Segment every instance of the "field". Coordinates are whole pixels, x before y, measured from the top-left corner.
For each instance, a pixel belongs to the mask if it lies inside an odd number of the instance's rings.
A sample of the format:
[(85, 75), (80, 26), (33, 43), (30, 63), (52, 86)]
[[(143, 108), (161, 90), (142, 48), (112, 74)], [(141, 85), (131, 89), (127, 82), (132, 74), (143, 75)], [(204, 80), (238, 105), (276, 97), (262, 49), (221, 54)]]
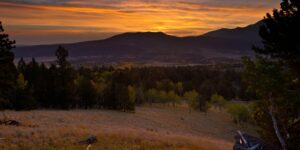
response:
[(0, 126), (0, 149), (7, 150), (68, 150), (84, 150), (87, 145), (79, 145), (78, 141), (82, 140), (91, 135), (97, 136), (98, 142), (91, 147), (91, 150), (144, 150), (148, 149), (163, 150), (167, 149), (184, 150), (192, 149), (199, 150), (231, 150), (233, 143), (232, 139), (235, 132), (239, 127), (232, 123), (230, 116), (222, 111), (210, 110), (208, 113), (196, 112), (189, 113), (188, 109), (183, 107), (157, 107), (144, 106), (137, 108), (135, 113), (127, 113), (115, 111), (103, 110), (77, 110), (65, 111), (43, 110), (15, 112), (16, 111), (6, 111), (5, 113), (9, 118), (17, 120), (21, 122), (22, 126), (17, 127), (7, 126)]

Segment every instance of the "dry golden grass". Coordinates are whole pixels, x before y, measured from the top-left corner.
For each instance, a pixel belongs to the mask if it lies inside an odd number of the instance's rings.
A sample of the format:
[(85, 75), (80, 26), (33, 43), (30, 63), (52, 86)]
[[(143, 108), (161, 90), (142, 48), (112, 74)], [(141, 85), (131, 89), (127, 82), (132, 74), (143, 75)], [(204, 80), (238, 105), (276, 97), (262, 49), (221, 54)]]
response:
[(238, 129), (231, 121), (230, 117), (225, 112), (211, 111), (207, 113), (195, 112), (189, 114), (188, 109), (180, 107), (181, 108), (157, 107), (138, 107), (135, 113), (128, 113), (104, 110), (88, 110), (54, 111), (44, 110), (17, 112), (13, 111), (5, 111), (6, 115), (12, 119), (20, 121), (24, 125), (20, 127), (0, 126), (0, 138), (5, 138), (0, 140), (0, 150), (84, 150), (86, 146), (77, 144), (77, 142), (91, 135), (97, 136), (98, 142), (92, 146), (91, 150), (148, 150), (146, 149), (163, 150), (171, 149), (178, 150), (232, 150), (232, 139), (234, 131)]

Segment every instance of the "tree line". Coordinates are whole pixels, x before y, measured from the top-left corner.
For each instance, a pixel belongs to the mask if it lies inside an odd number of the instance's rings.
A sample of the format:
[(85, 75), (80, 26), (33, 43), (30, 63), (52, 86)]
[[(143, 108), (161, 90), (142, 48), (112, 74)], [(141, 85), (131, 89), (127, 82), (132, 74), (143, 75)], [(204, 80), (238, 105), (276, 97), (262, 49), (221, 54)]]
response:
[(230, 66), (226, 68), (221, 69), (217, 67), (213, 68), (207, 66), (177, 67), (142, 67), (118, 69), (113, 67), (96, 67), (90, 68), (86, 67), (74, 68), (69, 64), (66, 58), (60, 55), (67, 55), (67, 50), (60, 46), (56, 51), (57, 61), (49, 66), (36, 62), (34, 58), (27, 64), (21, 57), (16, 66), (18, 74), (17, 81), (17, 86), (22, 87), (20, 95), (16, 98), (16, 102), (12, 102), (12, 109), (18, 110), (35, 108), (70, 109), (74, 108), (95, 109), (108, 109), (125, 110), (133, 111), (136, 105), (158, 103), (175, 106), (185, 101), (191, 108), (202, 111), (206, 111), (208, 102), (213, 94), (218, 94), (227, 99), (244, 98), (249, 97), (249, 95), (242, 86), (241, 77), (241, 73)]

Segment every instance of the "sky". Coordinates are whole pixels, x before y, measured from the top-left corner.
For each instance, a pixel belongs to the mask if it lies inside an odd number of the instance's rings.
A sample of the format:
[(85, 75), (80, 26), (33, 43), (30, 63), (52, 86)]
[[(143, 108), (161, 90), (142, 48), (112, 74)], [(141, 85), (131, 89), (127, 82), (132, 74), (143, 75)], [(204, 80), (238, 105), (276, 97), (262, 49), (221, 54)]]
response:
[(124, 32), (164, 32), (171, 35), (180, 36), (194, 36), (198, 35), (221, 28), (231, 28), (247, 26), (261, 20), (267, 12), (271, 12), (275, 8), (279, 8), (280, 0), (0, 0), (0, 19), (6, 32), (16, 41), (18, 45), (29, 45), (59, 43), (66, 43), (102, 39)]

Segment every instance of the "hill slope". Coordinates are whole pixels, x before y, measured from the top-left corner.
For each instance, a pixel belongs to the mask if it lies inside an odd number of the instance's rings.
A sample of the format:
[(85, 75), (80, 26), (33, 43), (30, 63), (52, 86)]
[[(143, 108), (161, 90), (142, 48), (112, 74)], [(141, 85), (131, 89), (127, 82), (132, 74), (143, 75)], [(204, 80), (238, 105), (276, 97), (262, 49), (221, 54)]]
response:
[(5, 139), (6, 144), (2, 144), (0, 139), (0, 149), (7, 149), (11, 150), (24, 149), (41, 149), (58, 150), (63, 149), (82, 150), (86, 146), (76, 144), (76, 141), (79, 141), (91, 135), (97, 136), (98, 142), (92, 146), (92, 149), (99, 149), (118, 150), (122, 149), (135, 150), (143, 149), (148, 150), (156, 149), (161, 150), (187, 149), (192, 150), (228, 150), (232, 149), (234, 133), (240, 128), (233, 123), (230, 117), (227, 113), (212, 110), (206, 113), (194, 111), (190, 114), (188, 108), (179, 106), (175, 108), (161, 106), (149, 107), (137, 107), (136, 113), (128, 113), (104, 110), (87, 110), (65, 111), (59, 111), (39, 110), (23, 112), (8, 111), (4, 112), (9, 116), (18, 119), (25, 127), (0, 126), (1, 134)]
[[(68, 44), (60, 44), (69, 49), (70, 57), (73, 62), (86, 63), (86, 62), (95, 63), (114, 63), (128, 61), (132, 62), (147, 63), (161, 62), (162, 63), (206, 63), (210, 60), (215, 60), (238, 59), (244, 55), (252, 55), (251, 49), (252, 45), (260, 42), (260, 39), (258, 35), (258, 29), (261, 23), (262, 22), (242, 28), (228, 29), (222, 29), (210, 32), (200, 36), (190, 37), (179, 37), (173, 36), (160, 32), (141, 32), (120, 34), (107, 39), (101, 40), (83, 42)], [(59, 44), (55, 44), (51, 45), (42, 45), (18, 47), (15, 50), (16, 57), (37, 57), (44, 58), (53, 57), (55, 51)]]

